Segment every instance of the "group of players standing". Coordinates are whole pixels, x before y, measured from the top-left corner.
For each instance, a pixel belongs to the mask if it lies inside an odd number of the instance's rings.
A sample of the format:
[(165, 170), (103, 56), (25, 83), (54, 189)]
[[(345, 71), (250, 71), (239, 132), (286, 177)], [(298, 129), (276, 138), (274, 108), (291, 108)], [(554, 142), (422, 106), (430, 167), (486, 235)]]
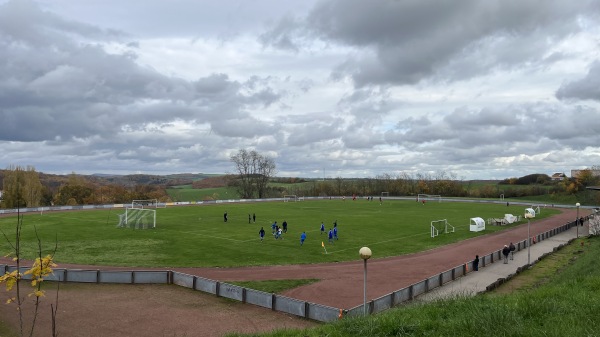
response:
[[(287, 221), (284, 220), (281, 227), (277, 223), (275, 220), (271, 226), (272, 234), (276, 240), (279, 239), (283, 239), (283, 234), (287, 233), (288, 227)], [(330, 228), (327, 234), (329, 243), (332, 243), (336, 240), (338, 240), (338, 233), (337, 220), (335, 220), (333, 224), (333, 228)], [(300, 236), (300, 245), (302, 246), (307, 237), (306, 233), (307, 232), (303, 231)], [(261, 243), (263, 241), (265, 236), (265, 231), (263, 226), (259, 231), (259, 235)], [(325, 226), (323, 221), (320, 226), (320, 232), (322, 236), (325, 232)]]

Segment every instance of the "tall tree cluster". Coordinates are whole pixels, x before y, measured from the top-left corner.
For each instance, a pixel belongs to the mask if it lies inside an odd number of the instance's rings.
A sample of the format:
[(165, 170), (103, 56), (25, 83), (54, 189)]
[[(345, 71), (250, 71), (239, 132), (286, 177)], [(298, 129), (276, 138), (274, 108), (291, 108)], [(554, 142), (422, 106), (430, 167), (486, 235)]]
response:
[(4, 175), (3, 184), (2, 206), (6, 208), (31, 207), (39, 207), (41, 202), (43, 187), (39, 179), (39, 175), (32, 166), (23, 167), (12, 165), (7, 168)]
[(254, 150), (249, 151), (241, 148), (238, 152), (230, 157), (235, 166), (235, 173), (230, 180), (230, 184), (236, 187), (239, 193), (242, 198), (261, 198), (265, 197), (268, 190), (268, 182), (276, 173), (276, 166), (274, 160), (267, 156), (262, 155)]

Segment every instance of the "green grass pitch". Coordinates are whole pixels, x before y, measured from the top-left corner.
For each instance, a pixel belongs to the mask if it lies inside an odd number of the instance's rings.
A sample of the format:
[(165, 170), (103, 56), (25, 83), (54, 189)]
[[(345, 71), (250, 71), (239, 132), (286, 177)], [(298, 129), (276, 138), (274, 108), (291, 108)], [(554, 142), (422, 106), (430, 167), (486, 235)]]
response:
[[(412, 200), (385, 200), (381, 205), (378, 201), (325, 199), (294, 202), (225, 203), (171, 207), (157, 210), (157, 228), (144, 230), (117, 228), (118, 214), (124, 213), (123, 209), (36, 213), (24, 213), (21, 246), (23, 259), (34, 259), (37, 246), (34, 225), (40, 237), (45, 254), (49, 253), (57, 241), (56, 263), (150, 267), (223, 267), (261, 265), (302, 264), (359, 260), (358, 250), (365, 245), (372, 249), (374, 258), (406, 254), (425, 250), (519, 225), (525, 221), (507, 226), (486, 226), (485, 232), (469, 232), (470, 217), (501, 218), (504, 214), (523, 215), (525, 207), (518, 205), (508, 207), (504, 204), (430, 201), (423, 205)], [(430, 222), (446, 218), (455, 228), (455, 233), (441, 234), (435, 238), (430, 238)], [(16, 216), (0, 218), (0, 228), (14, 244)], [(339, 240), (329, 244), (326, 234), (320, 235), (320, 225), (323, 221), (327, 230), (333, 227), (334, 220), (338, 223)], [(278, 241), (271, 234), (271, 224), (276, 220), (280, 225), (285, 219), (288, 223), (288, 232)], [(12, 252), (10, 244), (4, 239), (0, 244), (1, 253), (8, 254)], [(544, 209), (537, 219), (556, 214), (558, 210)], [(266, 232), (264, 242), (260, 242), (258, 232), (262, 226)], [(248, 224), (248, 213), (257, 215), (256, 223)], [(306, 231), (307, 239), (302, 247), (299, 240), (302, 231)], [(223, 212), (228, 212), (228, 223), (223, 222)], [(327, 254), (321, 246), (324, 241)]]

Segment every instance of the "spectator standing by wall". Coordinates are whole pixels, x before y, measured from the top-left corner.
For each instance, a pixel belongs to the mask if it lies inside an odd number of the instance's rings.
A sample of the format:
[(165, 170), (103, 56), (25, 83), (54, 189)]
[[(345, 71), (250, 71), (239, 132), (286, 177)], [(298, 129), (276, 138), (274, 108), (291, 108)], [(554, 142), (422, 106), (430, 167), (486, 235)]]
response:
[(508, 264), (508, 258), (510, 251), (509, 247), (506, 245), (505, 244), (503, 250), (502, 248), (502, 253), (504, 257), (504, 264)]
[(510, 242), (509, 248), (510, 254), (510, 260), (514, 260), (514, 252), (516, 249), (516, 248), (513, 242)]

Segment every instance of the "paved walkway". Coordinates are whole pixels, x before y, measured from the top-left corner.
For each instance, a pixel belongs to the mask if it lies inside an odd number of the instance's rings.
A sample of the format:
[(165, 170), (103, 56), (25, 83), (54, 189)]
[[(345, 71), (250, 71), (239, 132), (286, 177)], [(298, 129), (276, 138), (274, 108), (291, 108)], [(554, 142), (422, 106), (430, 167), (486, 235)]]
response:
[[(415, 301), (429, 301), (462, 295), (472, 296), (485, 291), (488, 286), (494, 283), (501, 278), (506, 278), (517, 273), (518, 268), (527, 266), (528, 262), (528, 251), (526, 248), (514, 254), (514, 260), (508, 260), (509, 264), (504, 264), (502, 260), (489, 264), (475, 272), (471, 272), (464, 276), (422, 295), (418, 296)], [(577, 226), (573, 228), (533, 245), (530, 248), (530, 260), (532, 264), (539, 258), (545, 254), (553, 251), (555, 248), (567, 243), (577, 237)], [(588, 225), (578, 228), (580, 237), (588, 234)]]

